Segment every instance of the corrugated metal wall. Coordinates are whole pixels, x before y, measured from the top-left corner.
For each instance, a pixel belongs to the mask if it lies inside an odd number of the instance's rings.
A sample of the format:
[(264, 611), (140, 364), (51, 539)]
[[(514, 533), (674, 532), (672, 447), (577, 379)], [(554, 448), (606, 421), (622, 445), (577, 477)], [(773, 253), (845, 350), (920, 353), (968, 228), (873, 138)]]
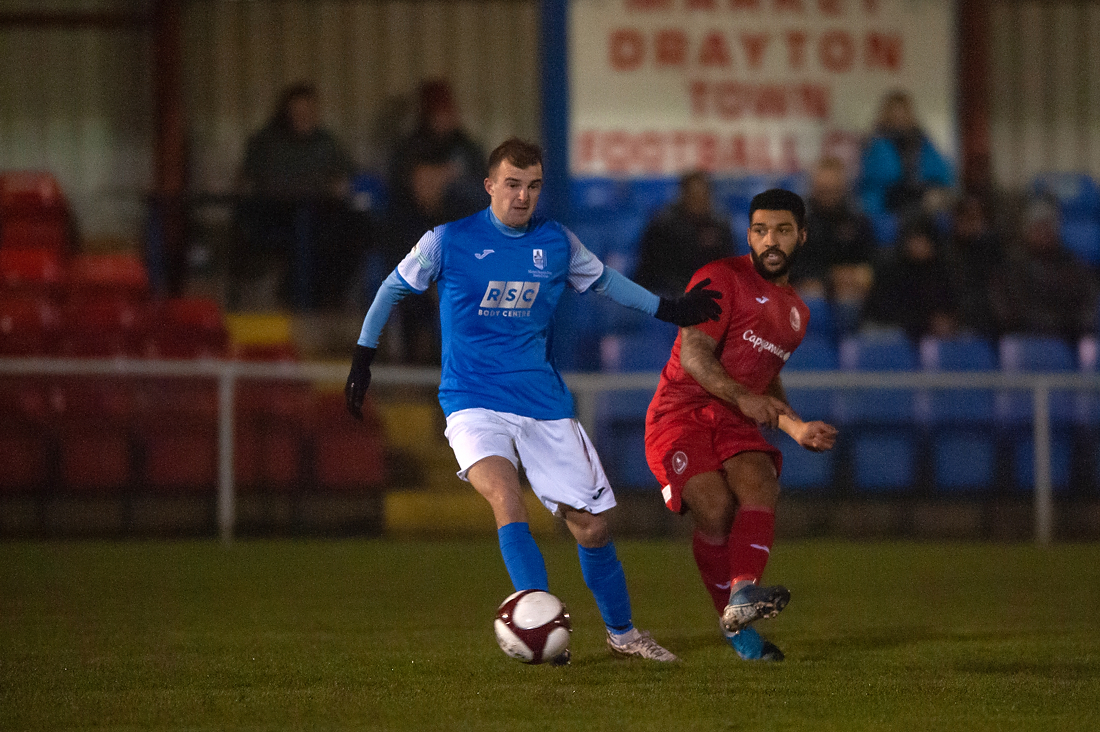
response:
[[(248, 134), (264, 122), (282, 86), (301, 79), (314, 79), (322, 93), (325, 119), (362, 166), (378, 168), (401, 123), (411, 93), (421, 78), (443, 75), (451, 80), (469, 128), (487, 148), (510, 133), (534, 137), (539, 135), (538, 0), (189, 0), (184, 5), (185, 85), (193, 188), (225, 191), (230, 185)], [(142, 196), (151, 186), (153, 130), (149, 32), (134, 28), (58, 28), (0, 26), (0, 168), (35, 167), (54, 170), (75, 202), (84, 233), (138, 236), (141, 230)], [(996, 0), (992, 3), (990, 38), (991, 141), (995, 175), (1004, 186), (1019, 187), (1041, 170), (1079, 170), (1100, 176), (1100, 4), (1094, 0)], [(0, 10), (130, 10), (150, 7), (149, 0), (3, 0)]]
[[(143, 212), (142, 193), (148, 190), (152, 180), (153, 104), (150, 74), (151, 50), (148, 33), (139, 27), (103, 28), (0, 26), (0, 169), (48, 169), (56, 175), (76, 208), (81, 230), (93, 234), (133, 237), (140, 231)], [(4, 3), (0, 7), (8, 11), (128, 11), (144, 3), (99, 1), (87, 2)]]
[(422, 78), (439, 77), (450, 79), (469, 131), (488, 149), (510, 134), (539, 137), (538, 1), (534, 0), (462, 0), (455, 2), (398, 2), (338, 0), (245, 2), (224, 0), (194, 0), (185, 6), (186, 98), (191, 125), (194, 186), (215, 191), (229, 186), (249, 133), (264, 123), (284, 85), (305, 79), (317, 83), (321, 94), (324, 119), (363, 167), (378, 168), (406, 118), (411, 97)]
[(1060, 2), (1035, 0), (992, 3), (990, 38), (991, 145), (995, 176), (1003, 185), (1014, 189), (1024, 185), (1037, 173), (1045, 171), (1089, 172), (1100, 179), (1100, 3), (1093, 1)]

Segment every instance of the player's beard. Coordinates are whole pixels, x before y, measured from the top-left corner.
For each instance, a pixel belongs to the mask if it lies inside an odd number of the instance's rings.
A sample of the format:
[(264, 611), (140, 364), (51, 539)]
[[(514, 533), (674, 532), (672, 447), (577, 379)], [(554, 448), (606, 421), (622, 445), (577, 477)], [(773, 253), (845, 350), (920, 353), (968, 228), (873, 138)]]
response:
[(778, 269), (773, 271), (766, 268), (763, 263), (762, 259), (762, 255), (758, 255), (755, 251), (750, 248), (750, 253), (752, 261), (757, 272), (765, 279), (769, 281), (773, 281), (782, 277), (788, 273), (794, 261), (798, 251), (797, 247), (790, 255), (785, 254), (779, 247), (773, 246), (765, 250), (764, 254), (774, 251), (780, 255), (783, 259), (783, 265)]

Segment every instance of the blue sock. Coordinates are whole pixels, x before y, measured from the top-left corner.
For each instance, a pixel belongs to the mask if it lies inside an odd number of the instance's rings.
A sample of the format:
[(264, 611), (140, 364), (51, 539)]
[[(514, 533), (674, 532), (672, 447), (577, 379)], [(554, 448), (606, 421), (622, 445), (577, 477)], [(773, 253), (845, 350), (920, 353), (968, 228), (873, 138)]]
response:
[(498, 528), (498, 537), (501, 553), (511, 580), (516, 591), (532, 589), (548, 591), (548, 576), (543, 557), (530, 532), (529, 524), (525, 522), (514, 522)]
[(582, 573), (586, 584), (594, 596), (598, 607), (608, 630), (614, 634), (621, 634), (633, 629), (630, 601), (623, 569), (621, 563), (618, 559), (613, 541), (607, 544), (598, 548), (588, 548), (578, 545), (578, 551)]

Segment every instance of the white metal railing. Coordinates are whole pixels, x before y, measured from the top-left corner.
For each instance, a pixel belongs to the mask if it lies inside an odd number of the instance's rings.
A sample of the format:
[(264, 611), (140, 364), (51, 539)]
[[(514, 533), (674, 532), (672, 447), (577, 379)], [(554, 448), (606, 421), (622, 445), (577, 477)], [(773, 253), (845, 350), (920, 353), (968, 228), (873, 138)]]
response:
[[(282, 362), (264, 363), (206, 359), (192, 360), (87, 359), (59, 358), (20, 358), (0, 357), (0, 375), (72, 375), (126, 377), (208, 377), (218, 382), (218, 497), (217, 520), (222, 541), (229, 544), (233, 539), (236, 509), (234, 475), (234, 403), (237, 380), (285, 380), (319, 382), (344, 382), (350, 365), (346, 362)], [(1034, 526), (1036, 543), (1047, 546), (1052, 542), (1054, 518), (1051, 455), (1050, 393), (1057, 390), (1100, 392), (1100, 374), (976, 372), (905, 372), (793, 371), (782, 374), (785, 388), (842, 390), (859, 389), (985, 389), (1001, 391), (1029, 391), (1032, 396), (1035, 475), (1034, 494)], [(578, 420), (595, 440), (598, 395), (608, 392), (656, 389), (659, 376), (656, 372), (619, 373), (570, 373), (563, 376), (574, 395)], [(405, 367), (379, 364), (372, 368), (372, 385), (435, 387), (439, 382), (439, 369), (427, 367)]]

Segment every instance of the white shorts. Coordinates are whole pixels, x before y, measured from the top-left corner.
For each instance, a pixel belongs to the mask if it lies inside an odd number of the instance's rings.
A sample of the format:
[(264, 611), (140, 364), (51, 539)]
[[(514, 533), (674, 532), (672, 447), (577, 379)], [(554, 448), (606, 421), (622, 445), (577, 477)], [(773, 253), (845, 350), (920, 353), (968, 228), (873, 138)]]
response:
[(463, 480), (468, 480), (467, 473), (470, 467), (485, 457), (498, 456), (506, 458), (518, 469), (521, 463), (536, 496), (553, 514), (558, 515), (562, 505), (594, 514), (601, 513), (617, 505), (614, 496), (595, 449), (580, 424), (574, 419), (542, 420), (480, 408), (458, 410), (448, 416), (445, 434), (461, 468), (457, 475)]

